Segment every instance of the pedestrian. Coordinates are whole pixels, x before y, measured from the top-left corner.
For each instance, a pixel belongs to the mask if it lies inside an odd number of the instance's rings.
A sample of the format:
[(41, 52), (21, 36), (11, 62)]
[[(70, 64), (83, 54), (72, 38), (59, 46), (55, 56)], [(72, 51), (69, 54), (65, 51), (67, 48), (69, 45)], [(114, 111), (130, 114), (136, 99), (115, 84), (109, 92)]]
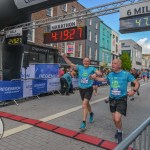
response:
[(101, 75), (101, 74), (95, 67), (89, 66), (90, 64), (90, 59), (86, 57), (86, 58), (83, 59), (83, 65), (76, 65), (71, 62), (64, 53), (62, 56), (68, 65), (72, 67), (76, 70), (78, 71), (79, 83), (78, 81), (79, 90), (82, 101), (83, 118), (83, 121), (81, 122), (80, 129), (85, 130), (86, 128), (86, 122), (88, 113), (90, 114), (89, 121), (91, 124), (93, 121), (94, 114), (91, 108), (91, 106), (89, 102), (92, 96), (93, 90), (93, 78), (95, 78), (97, 73), (97, 75)]
[[(110, 86), (110, 90), (109, 101), (110, 111), (112, 114), (112, 118), (114, 122), (116, 129), (115, 137), (118, 141), (119, 144), (122, 140), (122, 115), (126, 116), (127, 104), (127, 96), (131, 96), (135, 94), (137, 91), (139, 87), (139, 83), (138, 82), (130, 73), (126, 71), (121, 69), (121, 60), (119, 59), (114, 59), (112, 62), (112, 72), (109, 73), (105, 78), (101, 78), (97, 77), (95, 79), (99, 81), (109, 81)], [(128, 92), (127, 91), (128, 82), (132, 82), (135, 84), (134, 89)]]
[(72, 76), (73, 78), (76, 74), (76, 72), (74, 71), (70, 71), (72, 72), (68, 72), (63, 75), (60, 79), (61, 87), (61, 94), (64, 95), (64, 94), (69, 95), (69, 91), (72, 81)]
[[(137, 72), (135, 68), (134, 67), (131, 71), (131, 73), (134, 77), (136, 80), (140, 80), (139, 74)], [(133, 90), (135, 86), (135, 85), (132, 81), (131, 83), (131, 90)], [(137, 93), (138, 97), (140, 95), (139, 90), (138, 88)], [(134, 96), (132, 96), (130, 100), (133, 101), (134, 100)]]

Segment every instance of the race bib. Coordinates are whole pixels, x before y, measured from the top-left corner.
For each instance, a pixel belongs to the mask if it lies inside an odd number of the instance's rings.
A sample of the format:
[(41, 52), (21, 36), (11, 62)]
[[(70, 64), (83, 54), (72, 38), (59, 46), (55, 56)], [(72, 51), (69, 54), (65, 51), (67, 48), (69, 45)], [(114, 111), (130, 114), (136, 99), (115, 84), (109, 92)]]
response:
[(88, 78), (81, 78), (81, 81), (79, 81), (83, 84), (88, 84)]
[(112, 95), (116, 95), (114, 96), (118, 95), (117, 96), (121, 95), (121, 91), (117, 89), (113, 89), (112, 91)]

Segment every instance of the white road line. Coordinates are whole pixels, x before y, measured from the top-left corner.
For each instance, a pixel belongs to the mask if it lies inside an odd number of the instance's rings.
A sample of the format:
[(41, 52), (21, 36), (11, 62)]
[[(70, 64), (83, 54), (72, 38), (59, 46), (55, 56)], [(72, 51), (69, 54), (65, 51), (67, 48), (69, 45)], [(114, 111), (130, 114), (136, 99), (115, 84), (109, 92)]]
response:
[[(44, 118), (38, 119), (41, 121), (47, 122), (48, 121), (61, 117), (65, 115), (76, 111), (82, 108), (81, 104), (80, 106), (74, 107), (69, 109), (55, 114), (50, 116), (48, 116)], [(16, 133), (23, 131), (32, 127), (34, 126), (26, 124), (24, 125), (18, 126), (18, 127), (10, 129), (4, 132), (4, 136), (2, 137), (7, 137)], [(108, 96), (97, 100), (92, 101), (90, 104), (94, 104), (104, 100), (108, 98)], [(145, 83), (141, 85), (141, 87), (148, 84), (150, 83)]]

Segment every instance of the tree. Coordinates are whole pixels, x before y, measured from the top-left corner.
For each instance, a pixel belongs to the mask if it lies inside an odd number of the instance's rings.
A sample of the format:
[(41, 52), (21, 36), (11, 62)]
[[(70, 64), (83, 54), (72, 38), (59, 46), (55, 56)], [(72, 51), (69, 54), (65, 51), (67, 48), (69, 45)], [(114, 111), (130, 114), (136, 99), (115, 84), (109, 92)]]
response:
[(128, 71), (130, 71), (132, 66), (132, 64), (129, 54), (126, 52), (124, 52), (121, 56), (120, 58), (122, 62), (122, 69)]

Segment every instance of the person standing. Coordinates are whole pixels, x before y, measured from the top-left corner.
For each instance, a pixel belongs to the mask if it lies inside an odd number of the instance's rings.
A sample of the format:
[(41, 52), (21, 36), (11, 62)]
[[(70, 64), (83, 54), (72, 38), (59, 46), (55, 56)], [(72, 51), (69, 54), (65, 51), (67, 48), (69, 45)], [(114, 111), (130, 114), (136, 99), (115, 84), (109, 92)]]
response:
[[(119, 141), (118, 142), (119, 144), (122, 140), (122, 115), (126, 116), (127, 104), (127, 96), (131, 96), (135, 94), (137, 91), (139, 87), (139, 83), (138, 82), (130, 73), (126, 71), (121, 69), (121, 60), (119, 59), (114, 59), (112, 62), (112, 72), (109, 73), (105, 78), (101, 78), (97, 77), (95, 79), (99, 81), (109, 81), (110, 87), (109, 101), (110, 111), (112, 114), (112, 119), (116, 128), (115, 138)], [(128, 82), (132, 82), (135, 84), (134, 88), (130, 91), (127, 92), (127, 90)]]
[(93, 90), (93, 78), (97, 77), (95, 76), (97, 75), (101, 75), (101, 73), (94, 67), (89, 66), (90, 64), (90, 59), (86, 57), (86, 58), (83, 59), (83, 65), (76, 65), (71, 62), (67, 57), (66, 54), (63, 54), (62, 56), (68, 65), (74, 68), (74, 69), (78, 71), (79, 83), (78, 81), (79, 90), (82, 101), (83, 118), (83, 121), (81, 122), (80, 129), (84, 130), (85, 128), (86, 130), (86, 122), (88, 113), (90, 114), (89, 121), (91, 124), (93, 121), (94, 114), (91, 108), (91, 106), (89, 102), (92, 96)]

